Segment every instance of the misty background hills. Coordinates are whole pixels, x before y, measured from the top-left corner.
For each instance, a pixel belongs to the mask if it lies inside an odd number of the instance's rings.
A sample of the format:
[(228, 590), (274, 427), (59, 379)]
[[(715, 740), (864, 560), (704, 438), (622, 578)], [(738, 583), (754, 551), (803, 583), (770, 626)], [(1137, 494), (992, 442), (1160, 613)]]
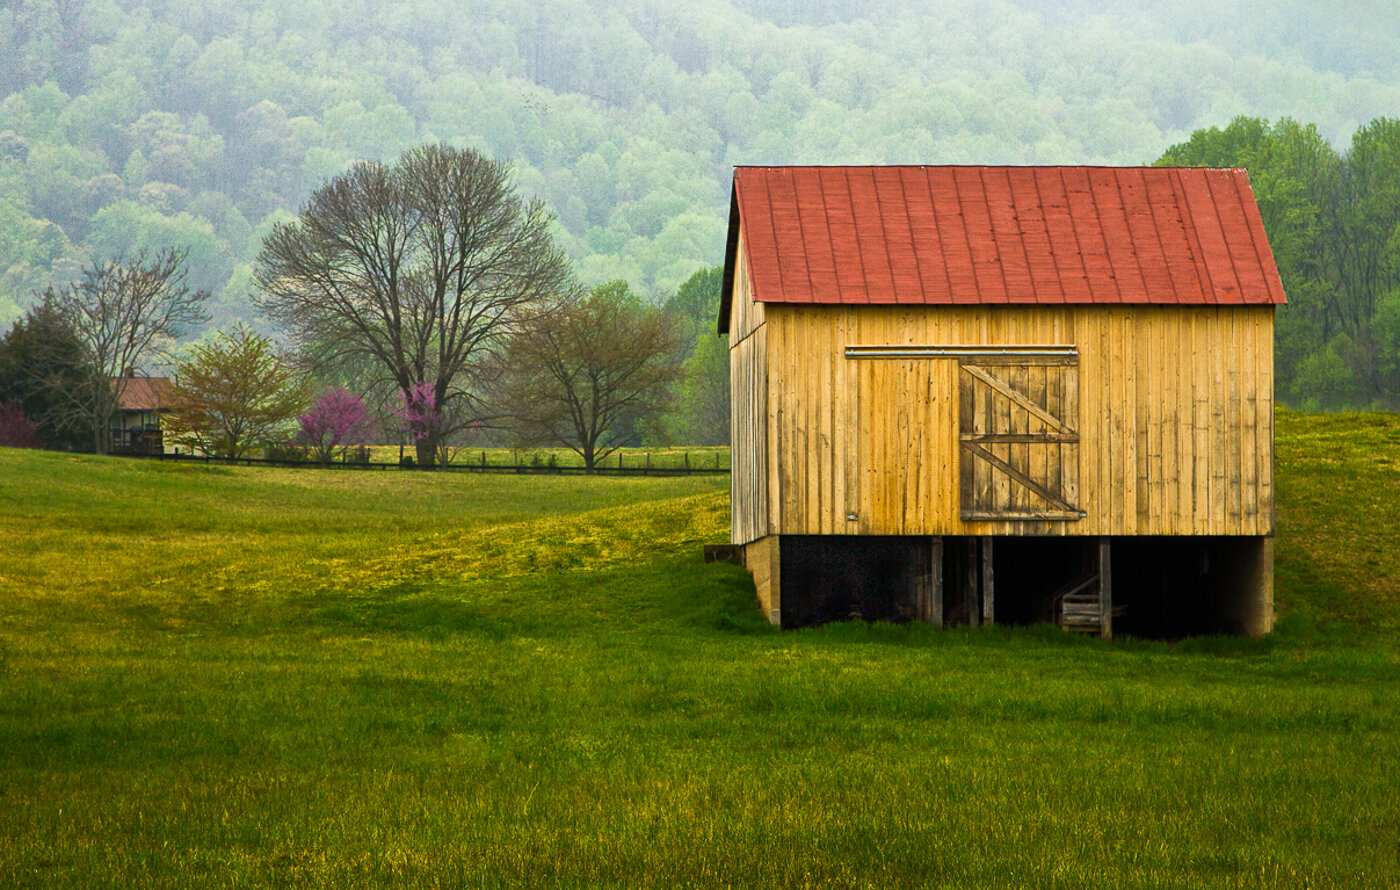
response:
[(696, 271), (722, 258), (731, 165), (802, 163), (1150, 163), (1199, 128), (1225, 125), (1238, 114), (1315, 123), (1324, 138), (1343, 146), (1360, 124), (1400, 109), (1400, 9), (1390, 2), (1309, 2), (950, 0), (913, 5), (891, 2), (572, 0), (544, 3), (431, 0), (153, 0), (0, 0), (0, 327), (16, 319), (34, 290), (73, 279), (88, 259), (176, 244), (190, 249), (192, 283), (215, 294), (212, 327), (255, 318), (250, 265), (271, 222), (296, 211), (312, 189), (358, 158), (391, 158), (418, 142), (443, 141), (513, 161), (521, 188), (544, 199), (558, 215), (560, 238), (587, 284), (622, 277), (639, 293), (663, 300)]

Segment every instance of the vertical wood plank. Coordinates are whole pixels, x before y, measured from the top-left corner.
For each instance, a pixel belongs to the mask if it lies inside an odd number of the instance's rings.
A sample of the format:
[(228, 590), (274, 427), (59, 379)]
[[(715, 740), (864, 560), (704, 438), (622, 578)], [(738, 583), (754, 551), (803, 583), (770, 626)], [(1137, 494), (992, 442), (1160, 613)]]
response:
[[(1028, 444), (1014, 444), (1009, 447), (1009, 463), (1022, 472), (1036, 478), (1030, 463), (1030, 449)], [(1013, 483), (1010, 487), (1012, 494), (1010, 505), (1013, 510), (1025, 511), (1040, 505), (1032, 503), (1039, 500), (1022, 486)], [(1028, 396), (1030, 388), (1030, 369), (1022, 366), (1010, 369), (1009, 381), (1013, 390), (1024, 396)], [(1021, 408), (1011, 407), (1009, 421), (1009, 431), (1015, 433), (1028, 433), (1030, 429), (1031, 414)]]
[(801, 445), (793, 471), (805, 482), (800, 524), (796, 531), (820, 533), (821, 493), (825, 472), (819, 457), (822, 428), (820, 405), (822, 380), (820, 371), (813, 359), (818, 353), (818, 326), (814, 313), (804, 313), (796, 317), (800, 322), (796, 327), (796, 349), (793, 356), (794, 377), (799, 401)]
[(1227, 482), (1230, 466), (1236, 459), (1237, 445), (1231, 441), (1229, 429), (1229, 414), (1237, 408), (1230, 396), (1228, 375), (1238, 356), (1236, 349), (1238, 334), (1235, 313), (1231, 308), (1217, 312), (1212, 329), (1210, 373), (1210, 421), (1212, 433), (1209, 464), (1210, 480), (1209, 484), (1210, 534), (1230, 533), (1226, 515), (1231, 496)]
[[(1064, 377), (1070, 369), (1061, 366), (1046, 368), (1045, 386), (1046, 409), (1055, 416), (1062, 418), (1067, 425), (1076, 430), (1080, 427), (1079, 418), (1071, 414), (1064, 398)], [(1063, 471), (1063, 465), (1066, 446), (1059, 444), (1048, 444), (1044, 446), (1045, 458), (1045, 476), (1048, 486), (1051, 490), (1060, 492), (1071, 505), (1077, 503), (1067, 496)]]
[(1176, 396), (1175, 407), (1178, 419), (1177, 428), (1177, 512), (1171, 517), (1174, 523), (1173, 534), (1192, 533), (1193, 498), (1193, 462), (1194, 441), (1192, 396), (1189, 377), (1192, 368), (1191, 357), (1193, 327), (1189, 314), (1178, 311), (1177, 315), (1180, 333), (1177, 372), (1173, 387)]
[(938, 399), (931, 445), (937, 457), (937, 474), (934, 489), (935, 504), (930, 505), (930, 513), (933, 518), (929, 530), (943, 534), (956, 532), (961, 521), (960, 515), (962, 474), (960, 450), (958, 441), (961, 413), (961, 397), (957, 382), (959, 372), (957, 361), (931, 362), (930, 371), (933, 391)]
[[(971, 377), (960, 369), (957, 374), (960, 402), (959, 435), (968, 434), (974, 432), (976, 413), (976, 395)], [(958, 450), (959, 470), (961, 482), (960, 502), (963, 510), (975, 510), (977, 481), (976, 472), (976, 463), (973, 457), (959, 446)]]
[(1148, 452), (1147, 477), (1149, 509), (1147, 533), (1156, 535), (1162, 533), (1162, 520), (1165, 510), (1166, 473), (1164, 452), (1165, 442), (1165, 417), (1163, 412), (1164, 344), (1166, 333), (1162, 308), (1154, 308), (1147, 311), (1150, 325), (1147, 400)]
[(1113, 365), (1109, 376), (1111, 397), (1109, 406), (1112, 426), (1110, 453), (1111, 467), (1110, 487), (1112, 495), (1112, 532), (1120, 534), (1125, 532), (1127, 520), (1131, 513), (1128, 503), (1132, 496), (1134, 482), (1131, 457), (1135, 441), (1128, 421), (1131, 403), (1128, 393), (1132, 373), (1130, 353), (1126, 351), (1133, 324), (1132, 315), (1126, 310), (1116, 307), (1111, 312), (1109, 330), (1112, 346), (1111, 356)]
[[(1260, 478), (1259, 472), (1261, 448), (1259, 423), (1259, 394), (1268, 383), (1260, 377), (1257, 355), (1258, 350), (1257, 327), (1253, 321), (1261, 315), (1256, 311), (1242, 309), (1235, 312), (1238, 343), (1233, 364), (1239, 378), (1238, 397), (1231, 405), (1241, 418), (1239, 439), (1235, 453), (1241, 463), (1236, 534), (1258, 534)], [(1273, 373), (1271, 367), (1264, 372), (1271, 378)], [(1236, 501), (1232, 495), (1232, 508)]]
[(1211, 369), (1215, 355), (1222, 351), (1219, 336), (1219, 323), (1220, 313), (1216, 310), (1195, 309), (1190, 312), (1192, 331), (1192, 355), (1190, 385), (1192, 397), (1193, 437), (1192, 472), (1193, 482), (1193, 514), (1192, 529), (1195, 534), (1210, 534), (1213, 517), (1209, 495), (1212, 452), (1209, 421), (1211, 406)]
[(1133, 532), (1139, 534), (1147, 533), (1151, 519), (1149, 457), (1150, 416), (1149, 411), (1150, 401), (1155, 395), (1151, 389), (1152, 371), (1150, 352), (1154, 316), (1151, 311), (1144, 311), (1138, 314), (1133, 354), (1135, 368), (1134, 387), (1135, 448), (1133, 472), (1135, 480), (1134, 515)]
[(1274, 458), (1275, 426), (1274, 355), (1274, 307), (1260, 307), (1254, 312), (1257, 349), (1258, 408), (1257, 425), (1259, 443), (1258, 488), (1260, 501), (1258, 509), (1262, 520), (1259, 533), (1270, 535), (1275, 533), (1275, 467)]
[(805, 443), (799, 379), (795, 373), (794, 364), (799, 337), (795, 327), (798, 318), (788, 307), (784, 307), (780, 357), (783, 376), (781, 384), (773, 389), (773, 395), (777, 401), (777, 416), (781, 439), (777, 471), (782, 492), (782, 506), (779, 533), (800, 533), (803, 521), (802, 506), (805, 502), (805, 480), (800, 472), (801, 456)]
[(1096, 344), (1101, 374), (1096, 380), (1084, 382), (1096, 391), (1099, 404), (1096, 413), (1100, 434), (1100, 446), (1095, 454), (1097, 499), (1100, 505), (1098, 512), (1100, 534), (1113, 528), (1114, 505), (1119, 495), (1113, 479), (1113, 457), (1119, 446), (1114, 436), (1113, 422), (1114, 408), (1112, 401), (1112, 380), (1120, 374), (1120, 369), (1113, 364), (1114, 341), (1112, 319), (1114, 307), (1108, 306), (1098, 316)]
[[(990, 411), (987, 422), (987, 433), (1002, 433), (1012, 430), (1011, 421), (1013, 406), (1009, 399), (987, 389)], [(1011, 480), (1004, 473), (992, 473), (994, 484), (993, 502), (996, 510), (1005, 510), (1013, 508)], [(1011, 445), (993, 445), (988, 448), (1009, 463), (1011, 459)], [(1005, 369), (997, 367), (990, 370), (991, 375), (1004, 380), (1015, 375), (1005, 373)], [(978, 388), (986, 389), (983, 385)]]
[[(858, 434), (860, 410), (859, 399), (860, 393), (857, 375), (859, 369), (855, 363), (843, 361), (843, 374), (841, 392), (842, 403), (844, 407), (843, 418), (845, 424), (843, 441), (844, 495), (842, 510), (845, 515), (855, 514), (859, 517), (860, 507), (860, 482), (858, 452)], [(843, 314), (845, 321), (845, 344), (854, 344), (860, 342), (856, 330), (854, 313), (850, 307), (843, 307)], [(858, 530), (854, 524), (847, 521), (842, 526), (843, 531), (850, 532)]]
[(1080, 410), (1079, 395), (1079, 379), (1080, 365), (1075, 364), (1062, 367), (1063, 395), (1065, 416), (1072, 418), (1080, 438), (1079, 444), (1068, 444), (1061, 446), (1062, 459), (1060, 469), (1063, 479), (1063, 490), (1067, 501), (1082, 511), (1087, 511), (1084, 500), (1087, 496), (1080, 491), (1080, 457), (1083, 452), (1086, 431), (1085, 414)]
[[(1034, 403), (1045, 409), (1054, 416), (1063, 418), (1061, 405), (1051, 406), (1048, 395), (1048, 377), (1053, 368), (1041, 365), (1030, 367), (1030, 389), (1029, 396)], [(1032, 477), (1042, 482), (1051, 491), (1060, 492), (1058, 485), (1050, 479), (1050, 452), (1053, 446), (1049, 444), (1041, 443), (1029, 447), (1029, 472)], [(1049, 431), (1049, 425), (1038, 418), (1031, 417), (1029, 423), (1029, 432), (1043, 434)], [(1045, 533), (1049, 531), (1049, 524), (1043, 524)], [(1034, 504), (1038, 499), (1032, 498)], [(1074, 421), (1067, 421), (1072, 425)]]
[(1118, 512), (1121, 533), (1137, 533), (1137, 508), (1138, 466), (1137, 447), (1138, 443), (1136, 402), (1137, 394), (1137, 379), (1142, 370), (1136, 362), (1136, 344), (1138, 337), (1138, 323), (1134, 312), (1129, 312), (1121, 322), (1124, 340), (1121, 353), (1125, 374), (1122, 390), (1122, 400), (1118, 408), (1124, 454), (1118, 473), (1124, 487)]
[(1178, 435), (1179, 409), (1177, 396), (1179, 389), (1174, 382), (1180, 378), (1179, 358), (1180, 326), (1178, 313), (1170, 312), (1162, 316), (1162, 355), (1159, 396), (1162, 436), (1162, 478), (1160, 484), (1163, 494), (1163, 503), (1155, 534), (1171, 534), (1171, 517), (1177, 514), (1180, 504), (1178, 478), (1179, 439)]

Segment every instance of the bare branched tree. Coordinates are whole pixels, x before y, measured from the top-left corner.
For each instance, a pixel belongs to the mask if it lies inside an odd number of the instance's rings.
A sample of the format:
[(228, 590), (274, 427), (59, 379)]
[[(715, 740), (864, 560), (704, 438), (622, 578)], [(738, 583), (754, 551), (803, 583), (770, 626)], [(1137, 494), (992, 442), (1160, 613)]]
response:
[(505, 400), (526, 441), (532, 444), (561, 444), (580, 454), (588, 471), (627, 441), (638, 428), (654, 424), (671, 399), (671, 388), (683, 375), (676, 348), (678, 336), (673, 318), (629, 293), (625, 282), (617, 281), (598, 286), (586, 297), (530, 320), (512, 339), (506, 355)]
[(95, 451), (105, 453), (110, 445), (109, 426), (118, 407), (129, 369), (134, 372), (143, 363), (168, 356), (168, 349), (178, 335), (208, 320), (202, 307), (209, 294), (188, 287), (185, 266), (187, 251), (171, 247), (152, 254), (142, 251), (129, 261), (118, 257), (85, 269), (82, 280), (61, 289), (50, 288), (42, 294), (43, 303), (66, 322), (86, 350), (90, 372), (82, 386), (67, 394), (71, 412), (84, 418), (91, 429)]
[(507, 165), (474, 152), (443, 146), (423, 146), (407, 152), (392, 166), (362, 162), (314, 192), (298, 220), (277, 226), (267, 238), (257, 263), (258, 305), (281, 323), (317, 370), (369, 362), (405, 401), (425, 382), (431, 386), (436, 413), (413, 430), (419, 464), (432, 465), (439, 444), (459, 428), (493, 420), (481, 396), (483, 385), (497, 367), (501, 336), (547, 309), (571, 284), (571, 267), (549, 233), (552, 218), (542, 203), (518, 197)]

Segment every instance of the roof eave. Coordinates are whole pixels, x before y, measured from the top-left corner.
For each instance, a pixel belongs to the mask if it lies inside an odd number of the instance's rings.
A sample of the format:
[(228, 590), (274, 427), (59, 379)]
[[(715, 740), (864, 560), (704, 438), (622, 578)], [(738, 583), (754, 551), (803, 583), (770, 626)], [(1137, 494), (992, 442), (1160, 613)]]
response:
[(733, 289), (735, 278), (740, 227), (740, 218), (737, 197), (737, 176), (731, 185), (731, 201), (721, 291), (721, 301), (717, 329), (717, 333), (721, 335), (730, 333), (729, 322), (732, 309)]

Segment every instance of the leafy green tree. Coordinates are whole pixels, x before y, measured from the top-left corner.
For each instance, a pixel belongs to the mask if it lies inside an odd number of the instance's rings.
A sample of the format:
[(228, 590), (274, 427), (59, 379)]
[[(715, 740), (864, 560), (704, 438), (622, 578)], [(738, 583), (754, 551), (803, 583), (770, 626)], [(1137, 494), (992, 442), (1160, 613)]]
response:
[(246, 456), (251, 449), (287, 440), (299, 414), (307, 410), (313, 390), (288, 361), (277, 354), (270, 339), (241, 324), (231, 331), (216, 333), (211, 340), (191, 346), (190, 356), (176, 364), (173, 409), (165, 423), (174, 442), (212, 455), (237, 458)]
[(693, 344), (695, 337), (703, 333), (715, 333), (718, 329), (718, 317), (722, 296), (723, 266), (717, 265), (697, 270), (684, 281), (665, 305), (667, 311), (677, 317), (682, 341), (688, 345)]
[(0, 402), (16, 406), (35, 427), (42, 444), (50, 448), (81, 449), (91, 445), (87, 415), (78, 409), (72, 396), (90, 386), (95, 374), (90, 364), (87, 351), (72, 329), (52, 306), (42, 304), (33, 307), (0, 338)]
[(505, 405), (524, 444), (560, 444), (580, 454), (588, 471), (635, 435), (637, 428), (656, 425), (682, 372), (676, 357), (675, 325), (672, 317), (632, 295), (625, 282), (615, 281), (596, 286), (588, 295), (531, 318), (511, 339), (505, 355)]
[(716, 334), (721, 297), (723, 266), (697, 269), (665, 304), (665, 311), (674, 318), (678, 329), (679, 360), (683, 362), (684, 376), (675, 386), (675, 396), (666, 423), (672, 438), (691, 444), (710, 445), (728, 444), (729, 438), (729, 402), (730, 384), (727, 340)]
[(694, 349), (684, 366), (685, 377), (680, 389), (678, 402), (682, 441), (691, 444), (707, 446), (730, 444), (730, 404), (731, 398), (729, 354), (727, 338), (711, 333), (698, 335)]

